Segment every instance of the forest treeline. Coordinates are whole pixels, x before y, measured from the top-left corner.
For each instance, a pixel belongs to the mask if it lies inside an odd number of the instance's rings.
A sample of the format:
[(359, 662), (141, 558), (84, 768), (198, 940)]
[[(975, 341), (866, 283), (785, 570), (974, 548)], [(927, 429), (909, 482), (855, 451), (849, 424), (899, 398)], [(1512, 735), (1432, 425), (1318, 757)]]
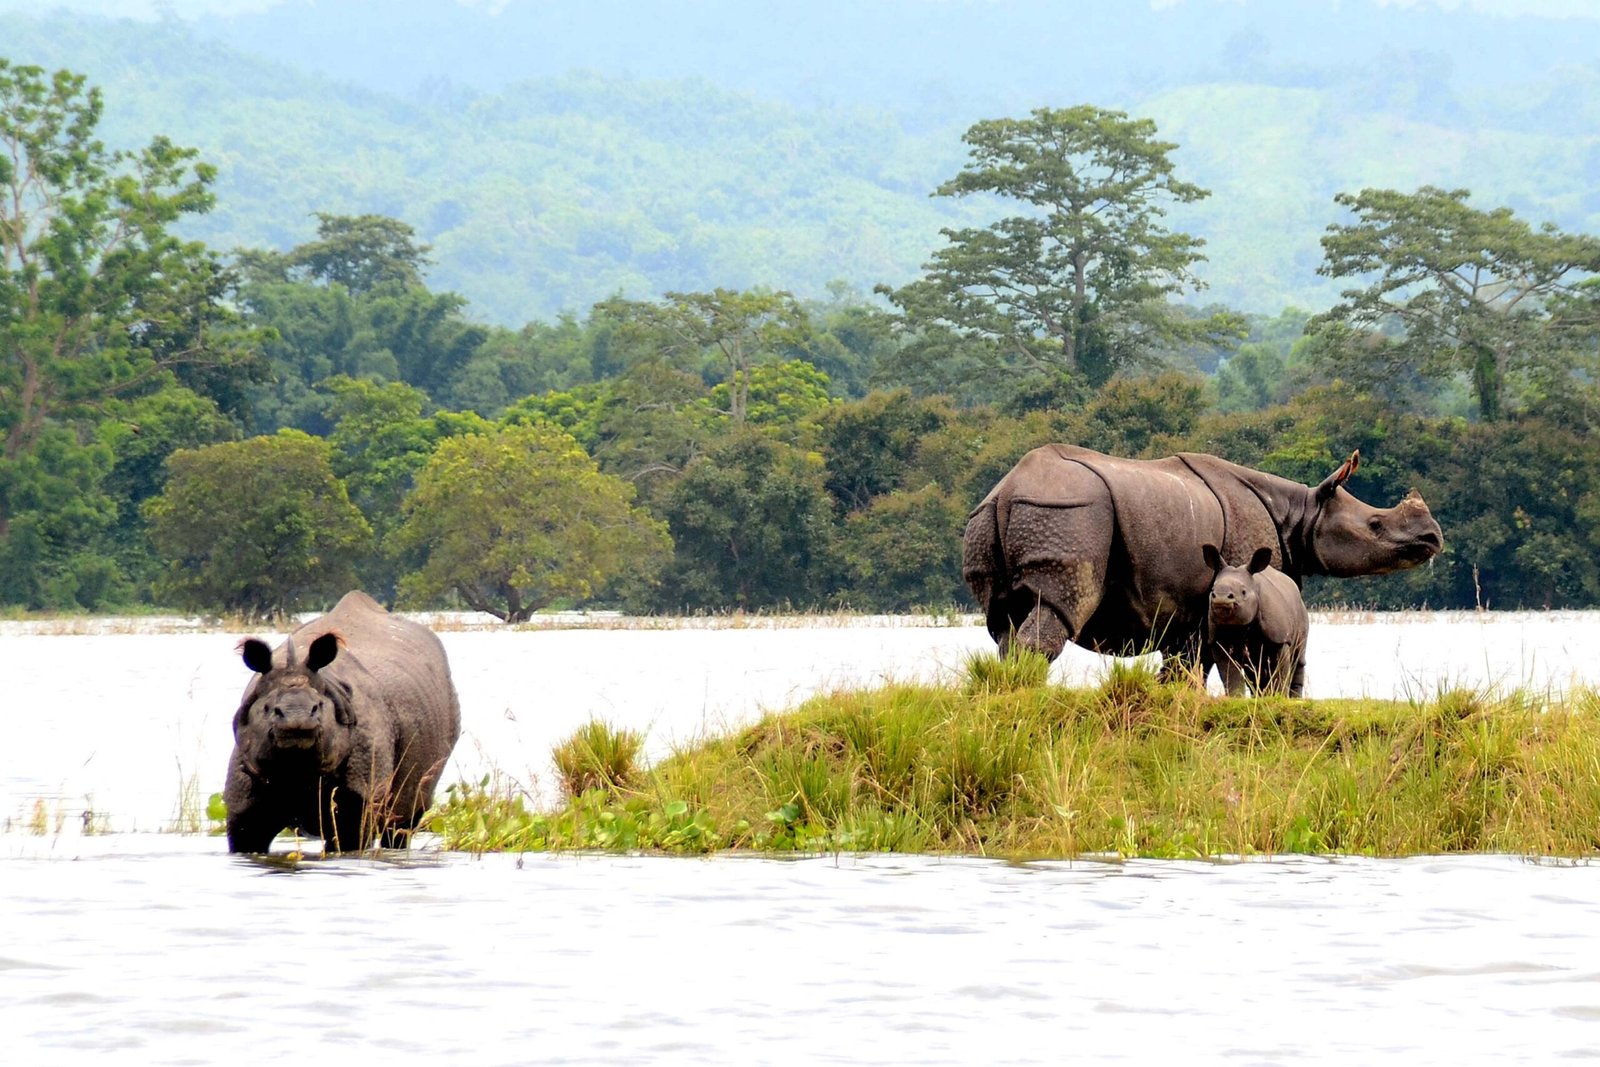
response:
[(1530, 223), (1457, 189), (1351, 190), (1330, 203), (1320, 272), (1346, 288), (1332, 309), (1264, 316), (1190, 303), (1206, 242), (1168, 227), (1165, 208), (1211, 196), (1179, 175), (1153, 121), (1086, 105), (975, 123), (963, 137), (968, 163), (931, 192), (1001, 205), (987, 224), (948, 229), (916, 280), (869, 293), (838, 286), (823, 300), (769, 288), (711, 289), (602, 300), (586, 312), (511, 328), (474, 321), (462, 296), (429, 286), (430, 249), (408, 224), (389, 216), (320, 213), (293, 248), (219, 250), (176, 236), (184, 219), (212, 209), (216, 171), (194, 151), (157, 135), (140, 151), (107, 150), (94, 136), (104, 101), (81, 76), (0, 63), (0, 603), (30, 610), (112, 610), (146, 605), (263, 614), (321, 607), (353, 585), (405, 607), (474, 607), (514, 620), (551, 606), (611, 606), (653, 612), (842, 608), (883, 611), (970, 605), (958, 568), (965, 514), (1029, 447), (1064, 440), (1131, 457), (1201, 450), (1313, 484), (1359, 447), (1358, 496), (1385, 505), (1418, 487), (1444, 528), (1447, 549), (1432, 566), (1382, 578), (1310, 586), (1314, 600), (1391, 607), (1562, 607), (1600, 604), (1600, 447), (1596, 447), (1600, 240)]

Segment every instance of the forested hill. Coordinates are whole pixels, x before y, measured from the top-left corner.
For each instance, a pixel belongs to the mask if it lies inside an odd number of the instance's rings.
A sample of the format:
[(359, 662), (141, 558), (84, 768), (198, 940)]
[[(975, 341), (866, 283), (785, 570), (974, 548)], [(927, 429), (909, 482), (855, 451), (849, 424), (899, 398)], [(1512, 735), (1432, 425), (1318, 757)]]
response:
[(313, 212), (386, 214), (409, 222), (435, 250), (430, 284), (467, 295), (473, 316), (513, 326), (611, 296), (766, 284), (814, 296), (836, 279), (860, 289), (912, 279), (945, 228), (994, 217), (983, 205), (928, 197), (962, 165), (961, 131), (978, 119), (1087, 102), (1155, 119), (1183, 177), (1213, 191), (1210, 199), (1172, 211), (1172, 223), (1207, 240), (1204, 299), (1258, 312), (1329, 304), (1336, 287), (1316, 275), (1323, 228), (1340, 218), (1332, 195), (1366, 186), (1471, 188), (1477, 206), (1509, 205), (1521, 216), (1585, 233), (1600, 230), (1600, 21), (1518, 19), (1346, 2), (1291, 23), (1276, 4), (1105, 5), (1092, 16), (1049, 14), (1039, 4), (903, 3), (816, 6), (761, 25), (777, 8), (719, 3), (643, 6), (610, 37), (619, 5), (454, 5), (405, 3), (288, 4), (233, 17), (137, 22), (79, 14), (0, 13), (0, 54), (15, 62), (81, 71), (107, 92), (106, 138), (140, 144), (158, 130), (220, 166), (217, 209), (192, 229), (215, 246), (293, 247), (314, 232)]

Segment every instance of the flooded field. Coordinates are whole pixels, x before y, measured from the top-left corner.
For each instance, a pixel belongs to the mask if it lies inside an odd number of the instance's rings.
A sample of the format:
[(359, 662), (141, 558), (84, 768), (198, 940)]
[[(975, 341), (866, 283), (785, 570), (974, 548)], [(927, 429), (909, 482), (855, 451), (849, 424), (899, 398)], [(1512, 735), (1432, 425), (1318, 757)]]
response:
[[(343, 1062), (366, 1053), (432, 1063), (1056, 1063), (1068, 1060), (1201, 1063), (1539, 1062), (1600, 1054), (1600, 868), (1486, 856), (1409, 860), (1295, 859), (1244, 863), (1038, 863), (889, 856), (790, 859), (439, 855), (285, 863), (229, 857), (220, 838), (160, 832), (200, 816), (205, 796), (221, 786), (234, 707), (248, 675), (234, 649), (240, 635), (151, 620), (76, 626), (74, 634), (0, 625), (10, 736), (0, 751), (0, 1018), (8, 1063)], [(594, 625), (509, 631), (438, 619), (463, 703), (464, 732), (445, 782), (496, 771), (548, 789), (550, 746), (593, 716), (646, 733), (651, 754), (791, 705), (821, 689), (953, 676), (989, 639), (972, 621), (822, 619), (730, 626)], [(1447, 687), (1553, 692), (1600, 681), (1600, 613), (1361, 615), (1313, 618), (1308, 695), (1430, 696)], [(1053, 669), (1059, 681), (1093, 683), (1107, 662), (1073, 649)]]

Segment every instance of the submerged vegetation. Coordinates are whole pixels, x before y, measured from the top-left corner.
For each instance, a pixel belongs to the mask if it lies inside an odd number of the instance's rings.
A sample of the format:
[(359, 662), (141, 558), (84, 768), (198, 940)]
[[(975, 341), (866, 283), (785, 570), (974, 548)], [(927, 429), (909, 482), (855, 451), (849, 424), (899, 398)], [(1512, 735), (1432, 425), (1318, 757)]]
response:
[[(1038, 662), (973, 657), (962, 686), (899, 685), (818, 697), (738, 732), (679, 751), (647, 770), (618, 759), (557, 811), (536, 811), (525, 794), (491, 778), (452, 787), (429, 824), (447, 848), (471, 851), (597, 849), (701, 853), (729, 849), (777, 851), (901, 851), (1039, 858), (1096, 855), (1191, 858), (1299, 853), (1342, 853), (1387, 856), (1456, 852), (1581, 856), (1600, 849), (1600, 696), (1587, 690), (1553, 702), (1525, 692), (1498, 697), (1460, 689), (1413, 701), (1215, 698), (1188, 684), (1162, 682), (1143, 664), (1119, 664), (1098, 689), (1069, 689), (1048, 684)], [(591, 722), (561, 750), (636, 754), (638, 746), (607, 740), (605, 725)]]

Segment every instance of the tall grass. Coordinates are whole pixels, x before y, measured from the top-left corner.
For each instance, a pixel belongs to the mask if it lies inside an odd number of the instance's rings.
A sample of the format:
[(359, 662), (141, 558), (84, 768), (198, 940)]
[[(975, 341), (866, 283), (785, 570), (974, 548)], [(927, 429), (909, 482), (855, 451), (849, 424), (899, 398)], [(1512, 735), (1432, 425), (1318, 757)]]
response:
[(1212, 698), (1189, 684), (1164, 684), (1142, 664), (1118, 665), (1097, 689), (1052, 687), (1037, 663), (978, 657), (960, 684), (948, 687), (902, 685), (822, 696), (735, 733), (678, 751), (652, 768), (594, 779), (557, 812), (540, 812), (489, 782), (454, 788), (432, 822), (449, 848), (649, 848), (697, 852), (719, 849), (890, 850), (1044, 857), (1094, 854), (1191, 858), (1305, 852), (1383, 856), (1470, 851), (1573, 856), (1600, 851), (1600, 696), (1585, 690), (1554, 702), (1522, 691), (1504, 696), (1458, 689), (1411, 701)]

